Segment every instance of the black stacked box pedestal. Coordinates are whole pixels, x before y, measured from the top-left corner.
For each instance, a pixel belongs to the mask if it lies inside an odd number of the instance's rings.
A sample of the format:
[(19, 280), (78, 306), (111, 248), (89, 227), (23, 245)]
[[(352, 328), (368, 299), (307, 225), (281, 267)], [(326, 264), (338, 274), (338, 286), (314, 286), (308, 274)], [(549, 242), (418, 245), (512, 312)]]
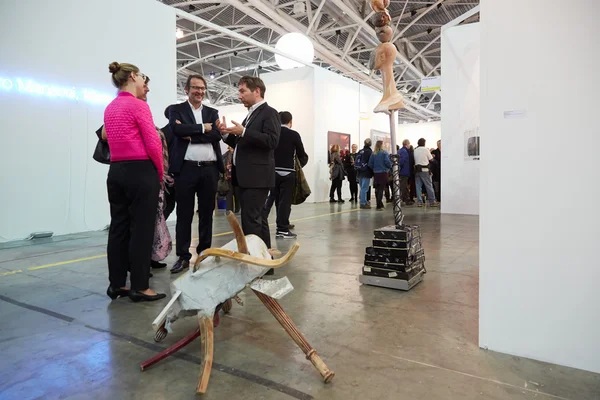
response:
[[(393, 225), (374, 230), (373, 246), (366, 247), (366, 251), (362, 273), (365, 276), (406, 281), (413, 284), (407, 284), (405, 290), (409, 289), (421, 280), (422, 274), (426, 272), (424, 251), (421, 244), (421, 234), (418, 226), (403, 225), (399, 227)], [(368, 279), (360, 279), (364, 283), (380, 286), (388, 286), (378, 284), (382, 279), (373, 282)], [(393, 283), (387, 287), (395, 287)]]

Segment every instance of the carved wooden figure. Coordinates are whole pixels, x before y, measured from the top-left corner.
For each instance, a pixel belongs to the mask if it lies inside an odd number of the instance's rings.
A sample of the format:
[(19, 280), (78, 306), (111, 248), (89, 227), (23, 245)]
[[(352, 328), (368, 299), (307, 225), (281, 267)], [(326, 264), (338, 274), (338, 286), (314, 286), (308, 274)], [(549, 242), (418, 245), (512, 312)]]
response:
[(375, 56), (373, 68), (381, 71), (383, 83), (383, 97), (379, 104), (375, 107), (374, 112), (377, 113), (381, 112), (388, 113), (391, 111), (401, 109), (405, 107), (402, 95), (397, 90), (393, 72), (393, 65), (397, 52), (396, 47), (391, 43), (383, 43), (378, 45), (375, 51)]
[(330, 371), (278, 303), (276, 299), (282, 297), (293, 289), (288, 279), (268, 280), (259, 279), (271, 268), (278, 268), (290, 261), (300, 246), (296, 243), (282, 259), (272, 260), (272, 252), (258, 236), (252, 235), (245, 236), (234, 214), (230, 212), (227, 217), (236, 238), (221, 248), (212, 248), (204, 250), (193, 266), (179, 278), (171, 283), (172, 298), (152, 324), (156, 332), (155, 341), (162, 341), (172, 329), (172, 325), (178, 318), (193, 315), (198, 318), (199, 328), (169, 348), (141, 364), (143, 370), (179, 350), (201, 335), (202, 342), (202, 362), (196, 392), (200, 394), (206, 392), (212, 366), (213, 352), (213, 333), (219, 310), (230, 311), (232, 303), (230, 299), (249, 286), (300, 348), (322, 376), (325, 383), (329, 383), (334, 377), (334, 372)]
[(371, 0), (371, 6), (372, 10), (376, 12), (380, 12), (385, 11), (388, 7), (390, 3), (390, 0)]
[(397, 53), (397, 49), (391, 42), (393, 35), (393, 31), (390, 26), (391, 18), (387, 10), (390, 0), (371, 0), (371, 6), (375, 13), (373, 16), (372, 21), (376, 28), (376, 33), (377, 37), (381, 43), (372, 55), (369, 64), (369, 69), (376, 69), (381, 72), (383, 84), (383, 96), (381, 101), (374, 109), (374, 113), (384, 113), (389, 114), (393, 111), (400, 109), (405, 108), (403, 96), (397, 91), (393, 68)]

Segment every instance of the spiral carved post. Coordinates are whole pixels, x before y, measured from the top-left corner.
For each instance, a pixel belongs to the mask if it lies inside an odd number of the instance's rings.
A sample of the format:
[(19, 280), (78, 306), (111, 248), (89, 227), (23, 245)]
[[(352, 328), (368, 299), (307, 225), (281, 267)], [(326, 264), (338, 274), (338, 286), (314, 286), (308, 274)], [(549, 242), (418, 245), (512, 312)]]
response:
[(398, 229), (403, 223), (403, 218), (404, 218), (401, 206), (401, 200), (399, 170), (399, 157), (396, 150), (396, 135), (397, 115), (397, 111), (390, 112), (390, 116), (391, 147), (392, 147), (391, 155), (392, 167), (392, 184), (393, 206), (395, 225)]

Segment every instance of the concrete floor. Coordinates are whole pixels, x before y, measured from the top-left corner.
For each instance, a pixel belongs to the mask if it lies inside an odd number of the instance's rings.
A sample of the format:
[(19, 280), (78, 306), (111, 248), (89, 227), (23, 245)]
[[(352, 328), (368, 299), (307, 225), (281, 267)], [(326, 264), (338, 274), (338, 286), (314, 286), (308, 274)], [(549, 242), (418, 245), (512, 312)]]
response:
[[(275, 276), (288, 276), (296, 289), (280, 302), (329, 367), (337, 373), (333, 383), (325, 386), (311, 364), (252, 293), (243, 292), (244, 307), (236, 305), (215, 331), (215, 362), (206, 399), (483, 399), (600, 399), (600, 375), (478, 349), (478, 217), (440, 215), (438, 210), (406, 209), (406, 223), (421, 225), (428, 272), (424, 281), (408, 293), (358, 284), (357, 277), (373, 228), (391, 224), (391, 206), (384, 212), (357, 209), (349, 204), (309, 204), (295, 207), (292, 214), (301, 248), (292, 263), (278, 271)], [(105, 253), (106, 232), (98, 232), (7, 244), (0, 246), (0, 399), (194, 399), (200, 359), (200, 341), (194, 343), (178, 354), (141, 373), (138, 364), (186, 335), (197, 327), (194, 317), (176, 322), (173, 332), (160, 344), (154, 344), (151, 322), (167, 302), (132, 304), (128, 298), (112, 301), (104, 294), (108, 283)], [(213, 246), (220, 246), (233, 238), (224, 216), (215, 217)], [(168, 271), (155, 272), (151, 287), (167, 293), (171, 277)], [(283, 251), (287, 250), (293, 241), (273, 241)]]

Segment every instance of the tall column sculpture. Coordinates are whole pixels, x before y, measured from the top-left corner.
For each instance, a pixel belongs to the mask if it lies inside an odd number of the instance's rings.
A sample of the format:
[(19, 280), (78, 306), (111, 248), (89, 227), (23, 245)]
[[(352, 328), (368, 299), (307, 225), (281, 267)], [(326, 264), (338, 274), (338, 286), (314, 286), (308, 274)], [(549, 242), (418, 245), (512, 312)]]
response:
[(366, 248), (364, 264), (359, 281), (364, 284), (403, 290), (409, 290), (421, 281), (425, 272), (424, 257), (424, 250), (422, 249), (420, 227), (403, 224), (399, 178), (399, 157), (396, 150), (396, 140), (397, 110), (404, 108), (403, 98), (396, 88), (393, 70), (393, 66), (397, 53), (397, 49), (391, 42), (393, 35), (393, 31), (390, 25), (391, 19), (387, 9), (391, 0), (371, 0), (371, 7), (375, 13), (372, 21), (376, 28), (377, 39), (382, 43), (377, 46), (370, 59), (369, 68), (373, 70), (380, 70), (383, 82), (383, 95), (381, 100), (374, 110), (375, 113), (384, 113), (389, 114), (392, 151), (391, 152), (393, 183), (393, 199), (395, 224), (374, 230), (373, 246)]
[(383, 96), (381, 100), (374, 110), (375, 113), (385, 113), (389, 115), (390, 119), (392, 174), (392, 187), (395, 225), (398, 227), (402, 226), (403, 220), (400, 191), (398, 157), (396, 149), (396, 135), (397, 115), (396, 110), (405, 108), (402, 95), (397, 90), (393, 72), (393, 64), (396, 58), (397, 53), (397, 49), (391, 42), (393, 35), (393, 28), (390, 26), (391, 18), (387, 9), (391, 0), (371, 0), (371, 7), (375, 13), (373, 17), (372, 21), (376, 28), (377, 39), (382, 43), (378, 45), (370, 60), (370, 68), (378, 70), (381, 72), (383, 84)]

